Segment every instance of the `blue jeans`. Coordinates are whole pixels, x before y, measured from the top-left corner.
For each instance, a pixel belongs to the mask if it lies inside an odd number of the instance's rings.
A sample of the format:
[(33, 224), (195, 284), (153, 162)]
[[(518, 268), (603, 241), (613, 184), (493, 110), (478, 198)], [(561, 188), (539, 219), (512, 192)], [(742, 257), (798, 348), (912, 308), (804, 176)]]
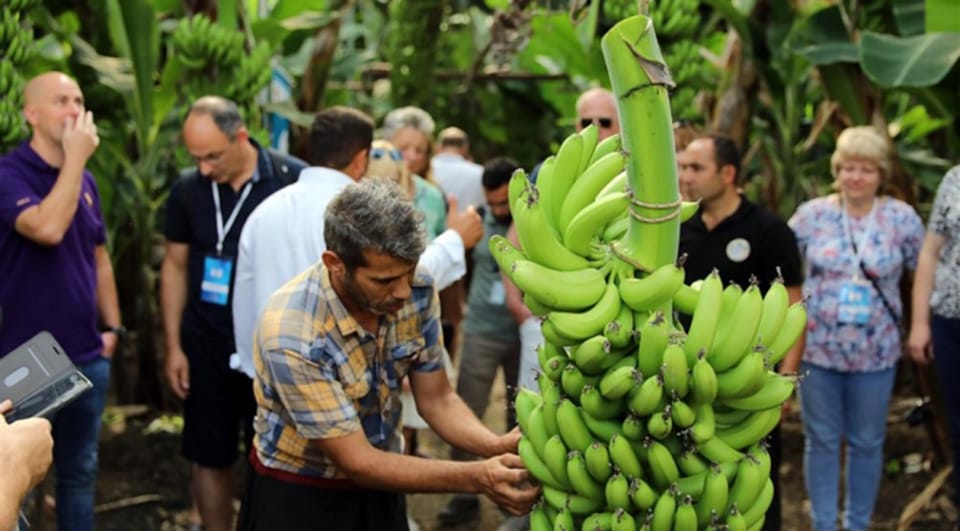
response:
[(111, 362), (104, 357), (76, 366), (94, 384), (92, 388), (56, 414), (52, 419), (54, 446), (54, 466), (56, 474), (56, 504), (58, 528), (67, 531), (90, 531), (94, 528), (93, 513), (96, 477), (98, 461), (98, 441), (103, 411), (110, 379)]
[(960, 506), (960, 442), (960, 389), (954, 387), (960, 375), (960, 319), (950, 319), (933, 314), (931, 320), (931, 327), (935, 366), (940, 382), (940, 386), (951, 433), (950, 440), (954, 465), (953, 478), (955, 487), (954, 492), (954, 501)]
[(840, 372), (804, 363), (801, 370), (809, 373), (800, 386), (803, 424), (805, 436), (804, 471), (806, 488), (811, 501), (811, 517), (814, 530), (837, 530), (840, 458), (841, 443), (847, 443), (843, 528), (853, 531), (866, 530), (869, 525), (882, 473), (886, 418), (895, 376), (895, 368), (874, 372)]

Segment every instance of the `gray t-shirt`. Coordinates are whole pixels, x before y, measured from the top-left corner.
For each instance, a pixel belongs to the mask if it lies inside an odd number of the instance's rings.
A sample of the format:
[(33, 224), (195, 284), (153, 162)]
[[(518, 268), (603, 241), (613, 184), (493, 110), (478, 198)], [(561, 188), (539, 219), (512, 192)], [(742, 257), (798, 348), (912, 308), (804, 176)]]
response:
[(945, 238), (945, 242), (937, 263), (934, 286), (931, 296), (931, 309), (935, 314), (949, 318), (960, 319), (960, 164), (949, 170), (939, 185), (927, 229)]
[(473, 274), (467, 301), (468, 309), (464, 324), (464, 333), (481, 336), (500, 341), (506, 342), (519, 340), (519, 329), (506, 307), (504, 288), (500, 271), (489, 250), (489, 239), (496, 234), (505, 236), (510, 226), (497, 223), (488, 212), (484, 219), (484, 227), (485, 231), (483, 239), (474, 247), (472, 257)]

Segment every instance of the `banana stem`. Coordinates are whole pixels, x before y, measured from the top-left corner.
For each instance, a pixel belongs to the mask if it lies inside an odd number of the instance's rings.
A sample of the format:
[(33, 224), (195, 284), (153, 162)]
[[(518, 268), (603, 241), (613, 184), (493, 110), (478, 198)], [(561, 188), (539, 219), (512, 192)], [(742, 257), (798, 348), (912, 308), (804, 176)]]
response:
[(617, 98), (623, 149), (631, 155), (627, 162), (628, 185), (633, 194), (630, 223), (626, 234), (616, 245), (615, 250), (619, 256), (640, 269), (650, 272), (660, 266), (676, 262), (679, 239), (679, 193), (677, 181), (677, 167), (668, 92), (675, 85), (663, 60), (650, 17), (640, 15), (620, 21), (602, 38), (602, 49), (614, 92)]

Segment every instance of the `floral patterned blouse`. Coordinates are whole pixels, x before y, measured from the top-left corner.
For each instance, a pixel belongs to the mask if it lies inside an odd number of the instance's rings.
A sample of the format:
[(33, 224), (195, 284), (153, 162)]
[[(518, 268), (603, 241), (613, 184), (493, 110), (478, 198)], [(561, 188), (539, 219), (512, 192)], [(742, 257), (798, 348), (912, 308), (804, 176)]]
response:
[[(898, 326), (874, 288), (870, 286), (872, 296), (869, 321), (864, 325), (838, 323), (838, 296), (842, 286), (860, 272), (853, 246), (845, 230), (839, 195), (834, 195), (812, 200), (801, 205), (788, 223), (796, 235), (806, 268), (804, 292), (808, 294), (808, 321), (803, 361), (825, 368), (845, 372), (865, 372), (882, 370), (893, 366), (902, 353)], [(925, 233), (919, 215), (907, 203), (888, 197), (878, 197), (871, 229), (861, 254), (865, 266), (898, 316), (903, 316), (898, 283), (904, 268), (914, 270)], [(859, 247), (870, 224), (870, 215), (859, 218), (849, 217), (851, 234)]]
[(960, 319), (960, 164), (949, 170), (939, 185), (928, 226), (930, 231), (942, 236), (946, 239), (937, 263), (934, 287), (931, 297), (931, 308), (935, 314), (947, 318)]

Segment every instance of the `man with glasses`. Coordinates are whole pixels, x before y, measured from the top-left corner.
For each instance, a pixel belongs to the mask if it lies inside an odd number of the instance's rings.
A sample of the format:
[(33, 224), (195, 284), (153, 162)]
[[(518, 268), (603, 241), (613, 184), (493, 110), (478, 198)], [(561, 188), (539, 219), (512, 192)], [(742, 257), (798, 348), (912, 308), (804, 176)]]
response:
[(576, 105), (577, 116), (576, 129), (578, 133), (591, 124), (595, 124), (599, 129), (599, 139), (601, 140), (618, 133), (620, 129), (617, 111), (616, 99), (611, 91), (601, 88), (594, 88), (586, 91), (578, 98)]
[(183, 127), (184, 145), (198, 166), (183, 173), (169, 193), (165, 230), (166, 246), (161, 272), (161, 303), (166, 339), (165, 374), (174, 393), (184, 400), (183, 454), (193, 465), (193, 493), (206, 531), (231, 530), (233, 519), (231, 466), (237, 457), (238, 432), (242, 428), (247, 449), (252, 438), (252, 420), (255, 409), (251, 379), (230, 369), (229, 358), (235, 351), (231, 304), (239, 236), (244, 222), (258, 204), (295, 178), (305, 165), (301, 160), (266, 150), (251, 137), (234, 102), (212, 95), (199, 98), (189, 109)]

